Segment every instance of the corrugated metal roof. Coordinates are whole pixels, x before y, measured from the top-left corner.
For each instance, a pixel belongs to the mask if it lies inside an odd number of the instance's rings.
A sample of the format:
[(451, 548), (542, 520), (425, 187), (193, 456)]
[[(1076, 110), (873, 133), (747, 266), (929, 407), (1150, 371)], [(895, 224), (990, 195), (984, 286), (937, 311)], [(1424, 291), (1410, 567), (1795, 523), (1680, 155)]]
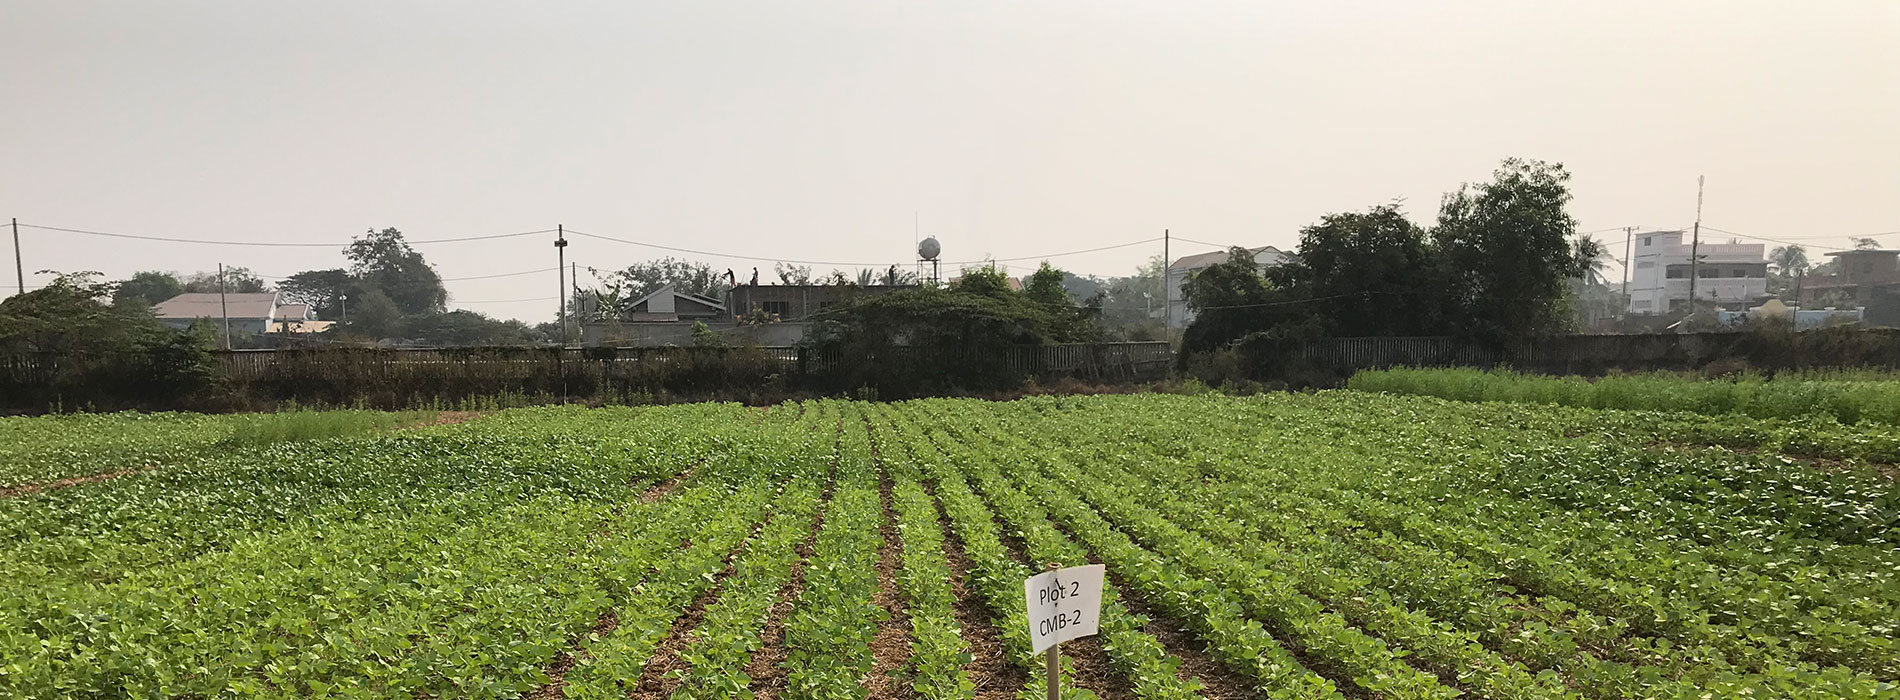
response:
[[(1210, 266), (1226, 261), (1229, 251), (1223, 250), (1206, 253), (1185, 256), (1174, 261), (1168, 266), (1168, 270), (1192, 270)], [(1272, 246), (1263, 246), (1249, 249), (1257, 258), (1262, 252), (1269, 251), (1273, 253), (1272, 260), (1262, 262), (1268, 265), (1276, 265), (1282, 263), (1289, 255)]]
[(227, 312), (231, 319), (270, 319), (277, 306), (275, 293), (231, 293), (223, 295), (224, 301), (221, 306), (219, 293), (188, 293), (179, 295), (160, 303), (154, 307), (155, 316), (162, 319), (222, 318)]

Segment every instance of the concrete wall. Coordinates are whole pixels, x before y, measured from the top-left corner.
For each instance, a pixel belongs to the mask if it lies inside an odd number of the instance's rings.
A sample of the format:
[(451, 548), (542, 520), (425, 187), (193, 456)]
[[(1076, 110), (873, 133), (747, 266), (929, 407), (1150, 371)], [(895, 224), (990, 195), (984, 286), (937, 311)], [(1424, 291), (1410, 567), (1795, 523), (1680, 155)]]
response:
[[(626, 323), (612, 329), (605, 325), (589, 324), (583, 326), (582, 343), (589, 346), (608, 345), (623, 347), (693, 346), (692, 322), (670, 323)], [(740, 326), (731, 322), (707, 322), (706, 326), (720, 335), (730, 345), (791, 346), (802, 340), (809, 324), (804, 322), (791, 322), (746, 326)]]

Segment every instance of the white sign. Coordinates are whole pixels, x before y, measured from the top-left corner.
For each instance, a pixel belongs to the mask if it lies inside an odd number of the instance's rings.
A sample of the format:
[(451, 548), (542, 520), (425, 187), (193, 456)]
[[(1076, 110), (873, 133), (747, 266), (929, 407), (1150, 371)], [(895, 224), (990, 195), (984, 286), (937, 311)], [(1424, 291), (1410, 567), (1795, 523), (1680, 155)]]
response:
[(1091, 565), (1055, 570), (1029, 578), (1024, 583), (1029, 630), (1034, 653), (1040, 653), (1051, 646), (1068, 640), (1097, 634), (1098, 629), (1104, 577), (1104, 565)]

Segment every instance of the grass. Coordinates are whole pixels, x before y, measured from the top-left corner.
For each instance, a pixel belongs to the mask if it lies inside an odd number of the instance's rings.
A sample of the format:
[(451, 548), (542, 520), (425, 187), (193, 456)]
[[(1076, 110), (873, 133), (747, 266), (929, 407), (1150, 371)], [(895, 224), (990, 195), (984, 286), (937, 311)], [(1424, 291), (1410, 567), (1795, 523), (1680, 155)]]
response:
[(1866, 370), (1790, 372), (1769, 376), (1750, 372), (1715, 379), (1672, 373), (1613, 375), (1595, 379), (1535, 375), (1506, 370), (1396, 368), (1359, 372), (1348, 381), (1348, 388), (1361, 391), (1424, 395), (1464, 401), (1497, 401), (1617, 409), (1684, 411), (1710, 415), (1739, 414), (1762, 418), (1793, 419), (1829, 416), (1845, 424), (1866, 422), (1900, 426), (1900, 375)]

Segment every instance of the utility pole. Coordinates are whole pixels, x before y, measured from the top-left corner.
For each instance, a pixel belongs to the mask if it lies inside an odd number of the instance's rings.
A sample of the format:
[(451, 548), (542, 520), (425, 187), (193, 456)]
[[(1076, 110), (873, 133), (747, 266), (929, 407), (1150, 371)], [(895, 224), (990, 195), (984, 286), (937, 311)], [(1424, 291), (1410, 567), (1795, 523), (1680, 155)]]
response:
[(1693, 228), (1689, 288), (1689, 298), (1690, 314), (1694, 315), (1697, 299), (1696, 294), (1699, 270), (1699, 231), (1702, 212), (1704, 176), (1698, 176), (1698, 192), (1695, 222)]
[(1170, 229), (1164, 229), (1164, 248), (1162, 278), (1164, 299), (1164, 339), (1171, 344), (1173, 339), (1172, 328), (1172, 301), (1174, 294), (1169, 288), (1171, 284), (1170, 265), (1170, 248), (1171, 236)]
[(223, 319), (224, 348), (227, 352), (232, 349), (230, 320), (226, 295), (227, 289), (224, 265), (220, 262), (218, 266), (220, 306)]
[(1623, 279), (1621, 292), (1624, 304), (1624, 315), (1628, 315), (1630, 302), (1628, 291), (1632, 251), (1631, 242), (1635, 226), (1626, 227), (1626, 241), (1625, 256), (1623, 260)]
[(557, 250), (557, 291), (560, 292), (558, 321), (561, 328), (561, 341), (562, 347), (567, 347), (569, 338), (567, 324), (567, 314), (566, 281), (562, 279), (564, 270), (567, 266), (564, 253), (567, 242), (564, 237), (564, 225), (557, 224), (557, 239), (554, 244)]
[(18, 285), (18, 293), (22, 294), (26, 291), (24, 285), (23, 265), (22, 261), (17, 216), (11, 222), (14, 249), (16, 261), (16, 278)]

